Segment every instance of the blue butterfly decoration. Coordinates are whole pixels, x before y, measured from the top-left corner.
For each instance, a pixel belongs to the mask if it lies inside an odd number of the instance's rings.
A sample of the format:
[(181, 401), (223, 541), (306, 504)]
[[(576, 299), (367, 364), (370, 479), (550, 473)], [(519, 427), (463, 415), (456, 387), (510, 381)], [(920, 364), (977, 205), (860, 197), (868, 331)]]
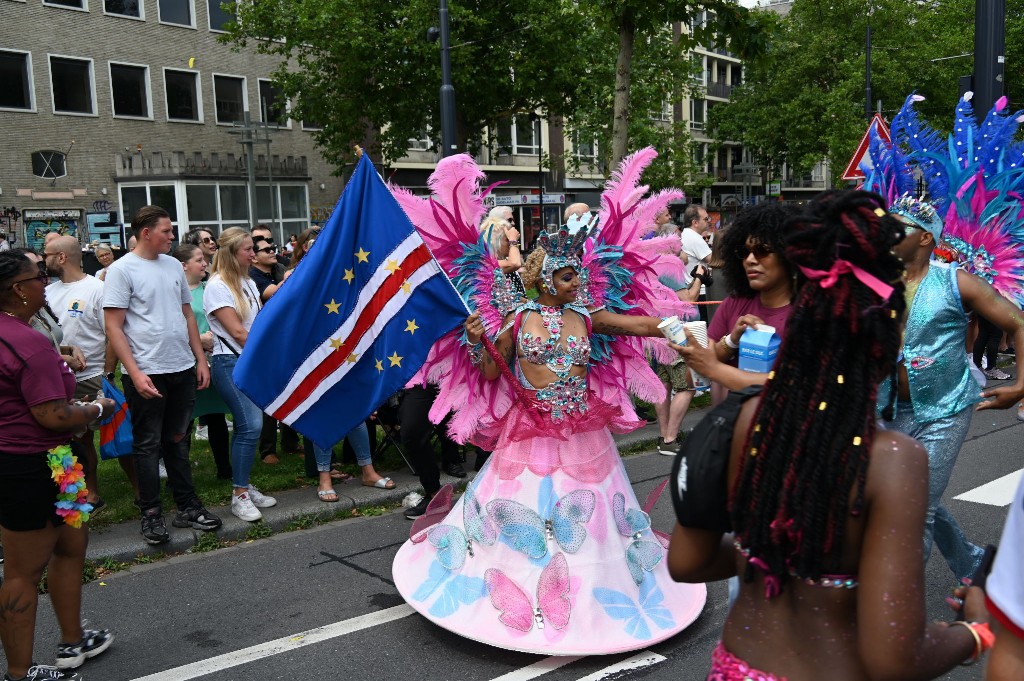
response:
[(637, 509), (626, 509), (624, 494), (616, 492), (613, 496), (613, 515), (619, 533), (625, 537), (631, 537), (633, 541), (626, 547), (626, 558), (628, 567), (635, 584), (641, 585), (647, 572), (651, 572), (664, 556), (664, 547), (658, 542), (640, 538), (645, 531), (650, 531), (651, 527), (650, 517), (644, 512)]
[(648, 620), (656, 627), (663, 630), (674, 627), (675, 623), (671, 611), (663, 606), (664, 594), (657, 586), (656, 581), (653, 577), (646, 577), (640, 584), (639, 603), (627, 594), (607, 588), (594, 588), (593, 593), (594, 597), (612, 619), (625, 621), (625, 633), (639, 640), (649, 640), (652, 635)]
[(455, 526), (439, 524), (427, 531), (427, 538), (437, 549), (437, 559), (448, 570), (459, 570), (465, 562), (467, 556), (473, 556), (473, 542), (484, 545), (493, 545), (497, 538), (497, 530), (473, 492), (475, 487), (469, 486), (463, 497), (463, 518), (465, 531)]
[(515, 550), (533, 559), (543, 558), (548, 552), (548, 541), (555, 541), (566, 553), (573, 554), (579, 550), (587, 537), (586, 524), (592, 518), (597, 496), (591, 491), (584, 489), (574, 490), (560, 499), (555, 494), (550, 476), (541, 481), (537, 512), (515, 501), (504, 499), (496, 499), (487, 504), (487, 514), (500, 532), (501, 540)]
[(469, 605), (487, 594), (485, 580), (454, 573), (437, 560), (433, 560), (430, 565), (427, 578), (413, 594), (412, 599), (419, 601), (425, 601), (440, 588), (441, 594), (428, 610), (430, 615), (439, 618), (447, 617), (455, 613), (463, 605)]

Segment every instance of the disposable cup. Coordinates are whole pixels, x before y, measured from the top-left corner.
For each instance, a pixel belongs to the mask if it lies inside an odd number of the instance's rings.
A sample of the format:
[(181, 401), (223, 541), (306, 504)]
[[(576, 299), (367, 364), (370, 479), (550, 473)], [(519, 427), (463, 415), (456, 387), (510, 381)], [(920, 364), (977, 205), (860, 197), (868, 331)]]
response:
[[(703, 321), (694, 321), (684, 323), (685, 329), (689, 331), (694, 340), (704, 347), (708, 347), (707, 323)], [(702, 392), (710, 388), (710, 381), (705, 377), (691, 368), (691, 386), (698, 392)]]
[(677, 316), (671, 316), (664, 319), (658, 326), (662, 334), (669, 340), (680, 345), (685, 345), (687, 341), (684, 331), (684, 324), (679, 320)]

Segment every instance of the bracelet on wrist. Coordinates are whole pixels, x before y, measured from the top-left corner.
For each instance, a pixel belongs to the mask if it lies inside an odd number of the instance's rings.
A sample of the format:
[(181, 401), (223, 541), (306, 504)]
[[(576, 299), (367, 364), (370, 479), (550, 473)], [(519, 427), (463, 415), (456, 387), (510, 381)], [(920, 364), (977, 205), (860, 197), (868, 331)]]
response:
[(951, 625), (959, 625), (965, 627), (971, 634), (975, 642), (975, 648), (974, 652), (968, 659), (961, 663), (961, 666), (971, 666), (986, 652), (994, 645), (995, 637), (987, 623), (959, 621), (951, 622)]
[(472, 345), (471, 345), (468, 351), (471, 363), (475, 365), (480, 365), (483, 360), (483, 342), (478, 342)]
[(732, 339), (731, 334), (727, 333), (722, 337), (722, 341), (726, 344), (726, 346), (733, 350), (737, 350), (739, 346)]

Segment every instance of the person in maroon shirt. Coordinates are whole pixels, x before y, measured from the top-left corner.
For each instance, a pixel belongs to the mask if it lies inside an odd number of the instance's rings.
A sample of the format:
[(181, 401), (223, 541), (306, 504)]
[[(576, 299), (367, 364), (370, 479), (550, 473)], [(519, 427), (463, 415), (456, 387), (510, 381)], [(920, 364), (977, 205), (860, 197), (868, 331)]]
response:
[(0, 591), (0, 635), (9, 668), (4, 681), (26, 679), (77, 679), (79, 675), (32, 663), (32, 654), (39, 581), (47, 568), (49, 592), (62, 634), (57, 663), (60, 668), (73, 668), (106, 649), (114, 639), (109, 631), (83, 630), (81, 623), (81, 577), (88, 539), (88, 528), (65, 525), (55, 506), (59, 490), (46, 459), (47, 450), (70, 443), (72, 435), (117, 410), (114, 401), (102, 398), (86, 404), (71, 403), (76, 383), (74, 374), (46, 338), (28, 324), (32, 317), (45, 303), (46, 271), (19, 253), (1, 252), (0, 257), (0, 527), (5, 555), (4, 578)]
[(796, 268), (786, 260), (784, 253), (787, 236), (792, 230), (790, 220), (799, 214), (799, 210), (790, 204), (765, 203), (740, 211), (733, 222), (718, 238), (723, 239), (722, 252), (725, 263), (722, 271), (730, 294), (716, 311), (708, 329), (709, 347), (705, 348), (692, 341), (684, 347), (675, 346), (685, 359), (690, 368), (730, 390), (764, 383), (767, 375), (740, 370), (736, 365), (737, 348), (741, 336), (747, 328), (763, 324), (775, 327), (780, 337), (784, 334), (787, 319), (790, 315), (797, 285)]

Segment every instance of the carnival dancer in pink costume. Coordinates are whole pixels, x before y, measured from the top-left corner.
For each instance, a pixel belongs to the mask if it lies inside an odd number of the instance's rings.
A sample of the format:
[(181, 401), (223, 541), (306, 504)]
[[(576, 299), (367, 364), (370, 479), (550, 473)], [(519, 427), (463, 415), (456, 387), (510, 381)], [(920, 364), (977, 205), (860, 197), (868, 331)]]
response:
[(658, 210), (681, 193), (667, 191), (641, 201), (648, 187), (638, 185), (641, 171), (657, 154), (648, 148), (626, 159), (603, 195), (600, 215), (540, 237), (546, 255), (537, 281), (538, 299), (530, 302), (514, 293), (474, 227), (482, 215), (481, 173), (468, 155), (444, 159), (430, 180), (434, 196), (424, 200), (397, 188), (394, 193), (474, 312), (463, 329), (439, 340), (420, 376), (441, 388), (430, 417), (437, 423), (451, 411), (451, 435), (495, 452), (455, 506), (448, 486), (435, 497), (396, 556), (392, 570), (396, 586), (410, 604), (433, 622), (462, 636), (507, 649), (550, 655), (612, 654), (648, 646), (680, 632), (698, 616), (706, 599), (705, 586), (673, 583), (665, 567), (666, 536), (652, 529), (648, 512), (657, 499), (658, 488), (641, 508), (634, 494), (610, 432), (627, 432), (642, 424), (631, 405), (629, 391), (648, 401), (664, 400), (664, 388), (645, 361), (645, 348), (663, 356), (672, 351), (656, 340), (661, 315), (691, 312), (657, 277), (680, 261), (665, 255), (667, 244), (638, 238)]

